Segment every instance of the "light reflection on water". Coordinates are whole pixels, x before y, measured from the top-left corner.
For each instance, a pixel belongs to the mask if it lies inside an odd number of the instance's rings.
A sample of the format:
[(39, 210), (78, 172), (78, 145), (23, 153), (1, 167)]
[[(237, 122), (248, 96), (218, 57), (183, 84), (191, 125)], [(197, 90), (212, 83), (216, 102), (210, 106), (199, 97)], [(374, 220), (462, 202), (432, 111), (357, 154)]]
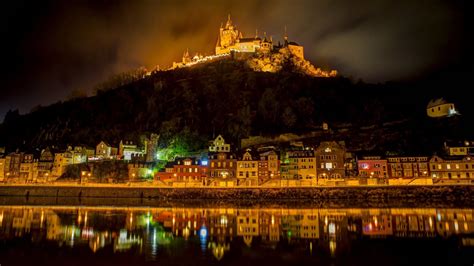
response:
[(336, 209), (320, 208), (311, 209), (271, 208), (159, 208), (135, 207), (131, 208), (91, 207), (43, 207), (9, 206), (0, 208), (0, 240), (5, 242), (1, 249), (6, 249), (9, 243), (19, 239), (27, 239), (27, 245), (34, 246), (43, 243), (51, 243), (59, 249), (65, 247), (72, 249), (78, 249), (86, 247), (90, 252), (85, 254), (92, 259), (101, 251), (141, 258), (147, 261), (156, 261), (163, 257), (179, 259), (191, 259), (198, 257), (216, 262), (226, 258), (233, 259), (245, 257), (272, 256), (299, 256), (311, 258), (336, 258), (345, 256), (360, 246), (376, 248), (382, 243), (404, 240), (412, 241), (429, 239), (449, 243), (454, 249), (471, 248), (474, 243), (474, 226), (473, 209), (423, 208), (340, 208)]

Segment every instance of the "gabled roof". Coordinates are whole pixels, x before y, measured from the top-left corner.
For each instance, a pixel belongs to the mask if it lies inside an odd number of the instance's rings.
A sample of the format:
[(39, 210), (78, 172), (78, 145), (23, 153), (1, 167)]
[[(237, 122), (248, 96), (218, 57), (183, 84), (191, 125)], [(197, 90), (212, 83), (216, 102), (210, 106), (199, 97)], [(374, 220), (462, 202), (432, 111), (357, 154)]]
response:
[(437, 99), (431, 100), (430, 101), (427, 106), (427, 108), (430, 108), (445, 104), (448, 104), (448, 102), (442, 98)]

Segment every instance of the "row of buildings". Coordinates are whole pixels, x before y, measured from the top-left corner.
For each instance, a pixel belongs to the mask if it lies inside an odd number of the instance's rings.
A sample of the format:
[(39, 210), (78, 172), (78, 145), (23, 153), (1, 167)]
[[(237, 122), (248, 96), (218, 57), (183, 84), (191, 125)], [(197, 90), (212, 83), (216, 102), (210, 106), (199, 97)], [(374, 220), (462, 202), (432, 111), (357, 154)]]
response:
[(114, 147), (103, 140), (94, 148), (81, 145), (77, 146), (69, 146), (66, 150), (61, 150), (51, 147), (46, 147), (45, 149), (26, 152), (17, 151), (6, 154), (0, 154), (0, 182), (39, 182), (52, 181), (62, 176), (70, 165), (84, 165), (82, 173), (86, 179), (92, 177), (91, 168), (87, 166), (87, 163), (104, 160), (122, 160), (130, 163), (130, 172), (137, 172), (136, 165), (134, 162), (149, 163), (154, 162), (157, 149), (158, 135), (152, 133), (151, 136), (145, 139), (143, 148), (131, 141), (121, 141), (118, 147)]
[(275, 185), (285, 182), (289, 185), (323, 185), (329, 182), (338, 182), (353, 179), (376, 183), (390, 183), (386, 180), (405, 179), (448, 179), (469, 180), (474, 177), (474, 142), (445, 143), (446, 155), (422, 156), (395, 156), (391, 157), (371, 156), (358, 156), (347, 151), (343, 142), (323, 141), (316, 147), (293, 146), (286, 149), (278, 149), (272, 146), (253, 149), (233, 150), (221, 135), (211, 141), (207, 154), (196, 157), (179, 157), (169, 162), (161, 169), (156, 168), (158, 135), (153, 134), (144, 143), (143, 149), (128, 141), (121, 141), (117, 149), (103, 140), (93, 149), (82, 146), (70, 147), (64, 151), (58, 151), (52, 148), (45, 148), (38, 153), (14, 152), (0, 157), (0, 181), (41, 182), (55, 180), (66, 172), (68, 166), (78, 164), (86, 166), (81, 170), (84, 179), (91, 179), (94, 175), (93, 163), (103, 160), (122, 160), (128, 164), (129, 180), (137, 181), (154, 178), (157, 183), (174, 186), (217, 186), (221, 187)]
[(227, 187), (236, 186), (258, 186), (284, 180), (288, 182), (296, 181), (310, 184), (323, 184), (349, 178), (353, 178), (385, 181), (391, 179), (470, 179), (474, 177), (474, 149), (470, 148), (474, 143), (468, 141), (458, 146), (445, 144), (447, 156), (399, 156), (395, 157), (367, 156), (358, 157), (347, 151), (343, 142), (339, 143), (334, 141), (321, 142), (317, 147), (310, 148), (306, 147), (292, 148), (285, 151), (278, 151), (273, 147), (267, 147), (254, 150), (248, 149), (235, 153), (231, 151), (230, 145), (226, 143), (223, 137), (219, 135), (210, 145), (208, 157), (204, 159), (188, 158), (178, 158), (174, 161), (168, 163), (163, 171), (156, 173), (155, 178), (168, 184), (176, 186), (189, 186), (193, 184), (198, 185)]

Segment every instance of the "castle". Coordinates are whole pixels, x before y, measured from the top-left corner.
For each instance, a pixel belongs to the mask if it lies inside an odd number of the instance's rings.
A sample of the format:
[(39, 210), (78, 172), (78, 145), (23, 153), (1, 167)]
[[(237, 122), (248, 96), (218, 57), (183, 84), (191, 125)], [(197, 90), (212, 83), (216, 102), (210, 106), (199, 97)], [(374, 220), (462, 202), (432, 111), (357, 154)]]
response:
[(224, 28), (221, 24), (217, 43), (215, 49), (215, 55), (226, 54), (233, 52), (246, 53), (258, 53), (267, 54), (273, 52), (278, 52), (281, 50), (286, 50), (291, 54), (299, 58), (304, 59), (303, 47), (294, 42), (289, 42), (287, 34), (285, 29), (284, 43), (282, 44), (274, 45), (272, 37), (268, 38), (265, 32), (263, 39), (258, 36), (258, 31), (255, 36), (256, 37), (244, 38), (242, 33), (233, 25), (230, 14)]
[(184, 53), (181, 62), (174, 62), (171, 69), (186, 67), (205, 62), (228, 57), (245, 60), (248, 66), (256, 71), (269, 72), (276, 72), (282, 69), (285, 62), (290, 62), (295, 68), (299, 72), (316, 77), (333, 77), (337, 75), (337, 70), (325, 71), (315, 67), (308, 61), (304, 57), (304, 47), (294, 42), (290, 42), (285, 28), (284, 40), (283, 44), (279, 43), (275, 45), (271, 36), (268, 38), (265, 32), (263, 38), (259, 37), (257, 31), (254, 37), (244, 37), (242, 32), (237, 29), (233, 24), (229, 14), (226, 24), (220, 27), (214, 55), (204, 56), (197, 54), (192, 58), (187, 49)]

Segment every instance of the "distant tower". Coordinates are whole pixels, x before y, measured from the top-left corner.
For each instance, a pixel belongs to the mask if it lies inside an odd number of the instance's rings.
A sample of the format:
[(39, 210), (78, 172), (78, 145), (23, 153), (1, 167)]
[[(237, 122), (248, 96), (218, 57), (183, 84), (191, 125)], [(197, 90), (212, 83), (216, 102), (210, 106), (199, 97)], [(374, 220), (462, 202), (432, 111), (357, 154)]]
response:
[(288, 36), (287, 31), (287, 27), (285, 24), (284, 31), (284, 45), (285, 47), (288, 46)]
[(146, 163), (147, 162), (152, 162), (156, 160), (156, 155), (158, 147), (159, 135), (157, 134), (152, 133), (150, 137), (150, 139), (146, 139), (145, 142)]
[(182, 61), (183, 64), (187, 64), (187, 63), (191, 62), (191, 59), (189, 55), (189, 51), (188, 49), (184, 52), (183, 56)]

